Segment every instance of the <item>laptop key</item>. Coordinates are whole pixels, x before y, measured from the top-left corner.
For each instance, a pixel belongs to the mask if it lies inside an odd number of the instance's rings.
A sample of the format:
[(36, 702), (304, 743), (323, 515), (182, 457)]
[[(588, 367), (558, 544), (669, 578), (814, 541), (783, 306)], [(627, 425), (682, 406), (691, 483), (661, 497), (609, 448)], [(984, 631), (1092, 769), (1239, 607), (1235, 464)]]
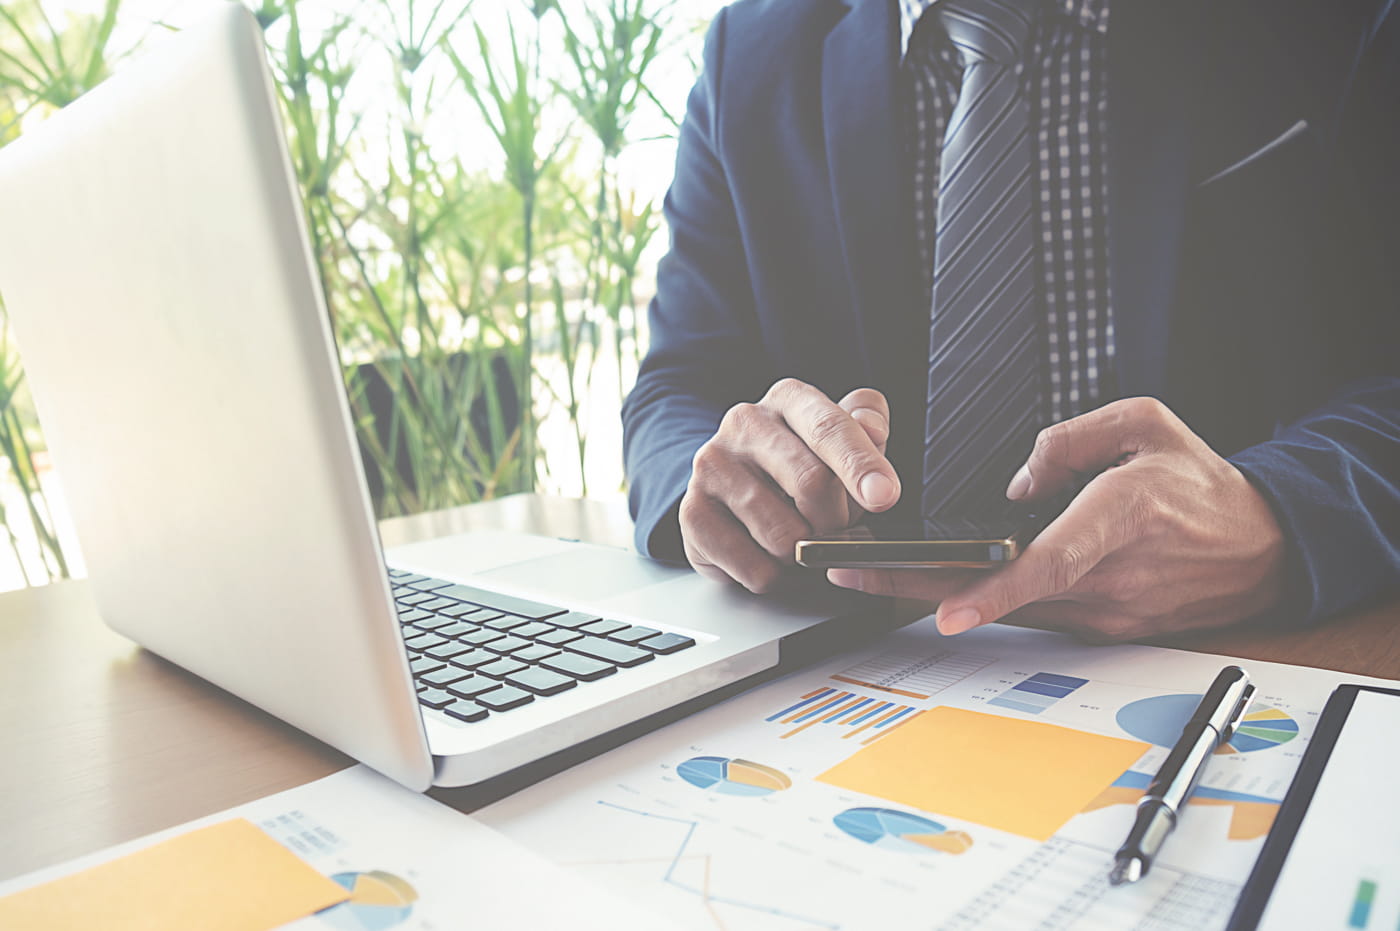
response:
[(607, 634), (608, 639), (631, 645), (636, 645), (641, 641), (660, 634), (660, 630), (639, 626), (632, 626)]
[(505, 681), (511, 685), (517, 686), (538, 694), (547, 696), (560, 693), (577, 685), (577, 680), (545, 669), (535, 668), (529, 668), (507, 676)]
[(484, 621), (483, 626), (502, 631), (508, 631), (532, 623), (528, 619), (512, 615), (501, 615), (494, 619)]
[(400, 580), (412, 575), (413, 574), (405, 570), (389, 568), (391, 569), (387, 569), (387, 573), (390, 578), (396, 580)]
[(593, 658), (625, 667), (635, 666), (653, 659), (653, 653), (596, 637), (584, 637), (567, 645), (566, 648)]
[(565, 629), (556, 629), (552, 631), (535, 637), (538, 642), (555, 646), (559, 646), (578, 639), (583, 635), (576, 631)]
[(507, 658), (499, 658), (497, 661), (477, 668), (477, 673), (495, 678), (502, 678), (526, 668), (526, 664)]
[(530, 641), (510, 635), (507, 635), (499, 639), (483, 645), (486, 650), (502, 654), (508, 654), (531, 645)]
[(429, 633), (421, 633), (416, 636), (408, 637), (404, 642), (411, 648), (420, 651), (424, 651), (447, 642), (445, 638)]
[(430, 648), (424, 651), (424, 655), (442, 660), (450, 660), (459, 655), (472, 651), (473, 647), (454, 641), (450, 641), (438, 646)]
[(468, 623), (461, 621), (451, 621), (449, 618), (449, 623), (445, 626), (437, 628), (437, 633), (442, 636), (451, 637), (461, 637), (483, 629), (477, 625)]
[(623, 629), (629, 626), (626, 623), (614, 620), (603, 620), (601, 619), (591, 624), (586, 625), (579, 629), (586, 633), (594, 634), (600, 636), (604, 636)]
[(447, 690), (453, 694), (465, 698), (474, 698), (481, 694), (501, 687), (501, 682), (482, 676), (469, 674), (468, 676), (446, 686)]
[(464, 585), (453, 585), (437, 590), (438, 595), (492, 608), (531, 619), (540, 620), (565, 613), (565, 609), (559, 607), (479, 589)]
[(430, 631), (438, 631), (442, 628), (457, 622), (450, 618), (446, 618), (426, 612), (421, 612), (427, 616), (412, 621), (411, 623), (417, 628)]
[(468, 677), (472, 674), (464, 669), (449, 665), (437, 670), (425, 674), (419, 677), (421, 682), (426, 683), (431, 686), (440, 688)]
[(521, 626), (513, 628), (510, 632), (513, 636), (528, 638), (532, 639), (540, 635), (556, 629), (550, 624), (538, 622), (529, 622)]
[(412, 660), (409, 665), (412, 674), (416, 677), (434, 670), (443, 668), (446, 664), (440, 660), (425, 657), (421, 657)]
[[(401, 585), (412, 585), (418, 582), (429, 581), (429, 577), (421, 575), (404, 572), (402, 575), (394, 576), (397, 583)], [(403, 571), (401, 570), (393, 570), (389, 573), (392, 575), (394, 571)]]
[(456, 602), (438, 597), (433, 593), (431, 600), (417, 603), (421, 609), (431, 611), (438, 611), (448, 607), (454, 606)]
[(501, 657), (483, 650), (477, 649), (451, 658), (450, 662), (454, 665), (469, 669), (474, 669), (498, 661)]
[(484, 609), (472, 604), (462, 603), (455, 603), (454, 605), (441, 609), (439, 613), (447, 615), (451, 617), (458, 618), (468, 617), (480, 613), (484, 613)]
[(480, 646), (506, 636), (503, 632), (484, 628), (458, 638), (463, 642), (476, 646)]
[(414, 606), (434, 600), (436, 596), (430, 593), (420, 592), (415, 591), (410, 594), (400, 596), (395, 599), (400, 605)]
[(610, 664), (575, 654), (563, 653), (559, 655), (544, 659), (539, 663), (542, 667), (569, 675), (584, 681), (593, 681), (615, 673), (618, 669)]
[(529, 692), (509, 685), (505, 685), (498, 689), (484, 693), (476, 699), (478, 703), (496, 711), (503, 711), (515, 708), (533, 701), (534, 696)]
[(462, 700), (457, 700), (442, 709), (446, 714), (458, 720), (469, 723), (479, 722), (486, 719), (489, 715), (489, 711), (474, 702)]
[(570, 612), (563, 615), (549, 618), (549, 622), (557, 627), (573, 629), (582, 627), (588, 624), (601, 620), (600, 616), (579, 612)]
[(511, 653), (512, 658), (525, 662), (534, 663), (551, 656), (559, 655), (560, 651), (557, 647), (541, 644), (534, 644), (523, 649), (517, 650)]
[(440, 709), (456, 700), (454, 696), (439, 688), (430, 688), (417, 695), (420, 703), (435, 709)]
[(430, 591), (451, 585), (452, 583), (445, 580), (433, 578), (424, 578), (418, 581), (404, 583), (415, 589), (423, 591)]
[(695, 645), (694, 639), (673, 633), (663, 633), (642, 641), (637, 645), (658, 654), (671, 654)]

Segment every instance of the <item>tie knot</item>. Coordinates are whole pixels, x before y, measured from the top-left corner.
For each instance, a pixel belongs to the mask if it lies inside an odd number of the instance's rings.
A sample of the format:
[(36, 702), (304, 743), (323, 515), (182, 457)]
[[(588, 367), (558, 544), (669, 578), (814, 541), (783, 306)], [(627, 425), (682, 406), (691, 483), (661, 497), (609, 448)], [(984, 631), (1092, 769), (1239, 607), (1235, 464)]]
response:
[(937, 7), (942, 25), (956, 49), (965, 67), (979, 61), (991, 61), (1008, 67), (1018, 62), (1029, 38), (1032, 17), (1027, 0), (941, 0)]

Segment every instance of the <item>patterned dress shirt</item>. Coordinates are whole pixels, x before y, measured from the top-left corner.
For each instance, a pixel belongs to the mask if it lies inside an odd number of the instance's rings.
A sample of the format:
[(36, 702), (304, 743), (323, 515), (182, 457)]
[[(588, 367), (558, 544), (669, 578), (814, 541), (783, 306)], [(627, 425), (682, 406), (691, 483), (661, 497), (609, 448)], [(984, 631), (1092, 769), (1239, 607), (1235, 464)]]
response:
[[(1027, 60), (1019, 66), (1035, 141), (1036, 234), (1042, 243), (1037, 257), (1045, 333), (1042, 400), (1046, 422), (1063, 420), (1113, 399), (1113, 313), (1108, 250), (1108, 219), (1106, 43), (1110, 0), (1035, 0), (1040, 7)], [(905, 85), (918, 253), (927, 307), (931, 305), (940, 156), (945, 129), (961, 86), (962, 68), (933, 8), (939, 0), (900, 0), (901, 50)]]

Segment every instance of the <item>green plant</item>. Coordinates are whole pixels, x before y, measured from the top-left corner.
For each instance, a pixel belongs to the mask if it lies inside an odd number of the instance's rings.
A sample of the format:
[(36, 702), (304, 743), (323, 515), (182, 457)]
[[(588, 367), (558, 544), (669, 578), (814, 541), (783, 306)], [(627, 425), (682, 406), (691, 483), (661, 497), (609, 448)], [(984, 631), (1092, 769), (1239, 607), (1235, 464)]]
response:
[[(496, 62), (487, 35), (480, 25), (473, 25), (478, 53), (477, 68), (470, 65), (448, 45), (444, 45), (464, 89), (474, 102), (505, 159), (506, 178), (519, 196), (522, 261), (523, 300), (518, 319), (524, 364), (520, 367), (518, 393), (521, 398), (532, 398), (531, 377), (534, 354), (534, 308), (532, 275), (535, 264), (536, 214), (542, 180), (558, 156), (565, 138), (549, 143), (542, 139), (543, 102), (540, 93), (540, 20), (549, 5), (536, 4), (535, 21), (528, 36), (518, 36), (514, 18), (507, 16), (509, 58), (503, 65)], [(535, 457), (534, 419), (529, 403), (523, 410), (522, 457), (531, 464)]]
[[(107, 77), (111, 63), (108, 54), (108, 45), (116, 22), (121, 0), (105, 0), (100, 16), (78, 18), (64, 30), (58, 30), (39, 0), (22, 0), (0, 6), (0, 23), (8, 27), (13, 40), (0, 47), (0, 85), (15, 93), (22, 102), (16, 117), (21, 119), (31, 108), (43, 105), (56, 109), (64, 107)], [(0, 136), (6, 126), (0, 123)]]
[[(32, 532), (46, 581), (69, 577), (69, 567), (57, 534), (56, 523), (36, 467), (35, 442), (38, 432), (31, 405), (26, 397), (23, 373), (12, 338), (4, 305), (0, 302), (0, 453), (4, 454), (7, 474), (17, 487), (24, 505), (24, 518)], [(16, 521), (0, 499), (0, 524), (4, 524), (6, 540), (26, 584), (34, 584), (16, 533)]]
[[(628, 148), (648, 138), (641, 124), (675, 126), (651, 80), (664, 56), (698, 45), (698, 35), (677, 23), (675, 0), (257, 0), (245, 0), (264, 30), (323, 289), (334, 323), (349, 399), (380, 516), (452, 506), (551, 483), (554, 489), (589, 491), (588, 412), (598, 405), (593, 379), (601, 360), (613, 355), (620, 385), (644, 346), (637, 296), (661, 221), (658, 205), (620, 178)], [(0, 144), (103, 79), (115, 57), (112, 37), (131, 34), (119, 0), (104, 0), (97, 16), (55, 19), (65, 0), (0, 0)], [(15, 457), (33, 507), (0, 517), (8, 532), (33, 522), (51, 574), (66, 572), (33, 466), (42, 445), (8, 341), (0, 343), (8, 354), (0, 358), (0, 453)], [(192, 20), (194, 3), (171, 8), (172, 28)]]

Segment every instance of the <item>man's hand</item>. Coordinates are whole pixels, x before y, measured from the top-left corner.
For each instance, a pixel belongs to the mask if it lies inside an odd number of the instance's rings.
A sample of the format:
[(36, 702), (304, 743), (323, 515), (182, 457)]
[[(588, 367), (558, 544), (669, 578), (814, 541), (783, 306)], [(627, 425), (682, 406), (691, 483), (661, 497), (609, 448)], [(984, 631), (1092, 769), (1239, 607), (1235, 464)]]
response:
[(1032, 500), (1046, 497), (1069, 485), (1076, 475), (1099, 473), (1013, 563), (990, 574), (905, 570), (830, 570), (833, 583), (879, 594), (939, 602), (936, 620), (942, 633), (958, 633), (1006, 617), (1020, 623), (1071, 631), (1089, 639), (1113, 641), (1228, 624), (1270, 609), (1281, 595), (1284, 546), (1282, 533), (1268, 503), (1237, 469), (1217, 455), (1160, 401), (1142, 398), (1115, 402), (1042, 431), (1030, 457), (1009, 485), (1007, 497)]
[(727, 411), (717, 433), (695, 454), (692, 475), (678, 512), (686, 557), (695, 569), (706, 577), (735, 580), (754, 592), (768, 591), (777, 581), (784, 565), (793, 564), (796, 540), (849, 526), (865, 511), (884, 511), (896, 503), (901, 492), (898, 477), (884, 454), (889, 432), (889, 410), (883, 394), (872, 389), (856, 389), (836, 404), (817, 389), (793, 378), (777, 382), (757, 404), (741, 403)]

